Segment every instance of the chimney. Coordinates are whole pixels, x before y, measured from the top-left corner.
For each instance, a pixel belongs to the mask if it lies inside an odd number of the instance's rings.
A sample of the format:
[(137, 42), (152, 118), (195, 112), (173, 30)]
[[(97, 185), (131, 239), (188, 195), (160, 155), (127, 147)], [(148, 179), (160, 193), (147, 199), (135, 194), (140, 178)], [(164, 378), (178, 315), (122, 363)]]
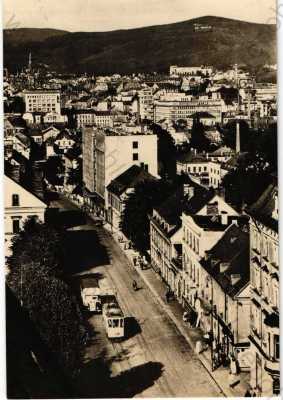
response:
[(189, 184), (184, 184), (183, 187), (183, 191), (185, 197), (186, 195), (188, 200), (192, 198), (194, 195), (194, 187)]
[(233, 286), (237, 283), (238, 283), (241, 278), (241, 275), (239, 274), (231, 274), (230, 278), (231, 282), (232, 287)]
[(237, 121), (236, 126), (236, 153), (239, 154), (240, 152), (240, 126), (239, 121)]
[(228, 216), (227, 212), (223, 211), (221, 211), (221, 224), (224, 225), (228, 225)]

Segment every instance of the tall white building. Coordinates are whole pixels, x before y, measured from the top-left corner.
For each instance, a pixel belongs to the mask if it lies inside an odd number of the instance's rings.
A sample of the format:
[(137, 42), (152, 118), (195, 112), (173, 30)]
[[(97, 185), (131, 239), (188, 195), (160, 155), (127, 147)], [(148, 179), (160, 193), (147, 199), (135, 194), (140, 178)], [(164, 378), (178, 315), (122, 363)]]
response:
[(83, 132), (83, 178), (86, 189), (91, 193), (95, 192), (103, 202), (106, 208), (108, 200), (106, 194), (106, 188), (109, 183), (133, 165), (137, 165), (143, 168), (153, 176), (158, 177), (157, 142), (157, 136), (152, 133), (146, 126), (136, 125), (123, 125), (118, 128), (108, 129), (101, 129), (94, 127), (86, 127)]
[(25, 90), (23, 93), (26, 108), (26, 112), (45, 112), (51, 113), (49, 112), (60, 114), (61, 112), (60, 91), (50, 90)]

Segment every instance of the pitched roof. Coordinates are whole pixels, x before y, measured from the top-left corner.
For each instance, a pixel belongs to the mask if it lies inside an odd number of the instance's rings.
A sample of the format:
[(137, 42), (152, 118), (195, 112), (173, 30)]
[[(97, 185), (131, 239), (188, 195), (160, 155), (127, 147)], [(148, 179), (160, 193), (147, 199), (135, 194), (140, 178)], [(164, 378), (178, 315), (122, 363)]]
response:
[(247, 211), (249, 215), (250, 215), (268, 227), (272, 229), (276, 232), (278, 232), (278, 220), (274, 219), (272, 215), (275, 208), (275, 199), (278, 194), (278, 188), (277, 183), (274, 178), (274, 182), (270, 184), (259, 198)]
[(156, 180), (156, 178), (142, 168), (137, 165), (133, 165), (120, 175), (110, 182), (110, 183), (107, 187), (108, 191), (115, 194), (119, 196), (123, 193), (129, 188), (133, 188), (140, 182), (147, 180)]
[(193, 152), (189, 151), (188, 153), (184, 154), (181, 155), (177, 160), (177, 162), (185, 164), (194, 162), (197, 163), (205, 162), (209, 162), (209, 160), (202, 154), (196, 154)]
[[(225, 293), (232, 297), (236, 295), (248, 284), (250, 275), (249, 260), (249, 234), (234, 224), (231, 224), (221, 238), (209, 252), (208, 259), (202, 259), (201, 264), (205, 269), (217, 282), (221, 287)], [(238, 276), (238, 280), (236, 280), (234, 284), (230, 276)], [(225, 269), (221, 272), (221, 263)]]
[(193, 214), (200, 210), (204, 205), (208, 201), (215, 195), (205, 188), (190, 180), (187, 184), (189, 187), (193, 188), (193, 194), (191, 198), (184, 188), (184, 185), (179, 186), (177, 190), (161, 204), (161, 206), (157, 207), (156, 210), (161, 217), (170, 225), (174, 225), (179, 226), (181, 222), (181, 218), (182, 212), (187, 212), (189, 211)]
[(67, 138), (69, 140), (74, 140), (71, 136), (68, 130), (67, 129), (63, 129), (57, 136), (55, 140), (55, 141), (60, 140), (63, 138)]

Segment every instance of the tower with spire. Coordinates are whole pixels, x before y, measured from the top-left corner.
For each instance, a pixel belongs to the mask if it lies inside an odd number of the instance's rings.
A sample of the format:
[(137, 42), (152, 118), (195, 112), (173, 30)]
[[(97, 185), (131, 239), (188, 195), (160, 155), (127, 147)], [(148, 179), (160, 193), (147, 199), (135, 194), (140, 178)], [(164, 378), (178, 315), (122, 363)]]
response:
[(31, 73), (32, 67), (32, 56), (30, 51), (29, 55), (28, 68), (28, 69)]

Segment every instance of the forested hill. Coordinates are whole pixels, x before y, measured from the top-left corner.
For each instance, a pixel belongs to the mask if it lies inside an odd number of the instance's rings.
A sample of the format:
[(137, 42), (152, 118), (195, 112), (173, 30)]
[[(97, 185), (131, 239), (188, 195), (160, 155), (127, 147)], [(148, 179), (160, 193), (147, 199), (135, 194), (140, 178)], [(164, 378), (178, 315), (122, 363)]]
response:
[[(208, 16), (177, 23), (135, 29), (104, 32), (77, 32), (73, 33), (49, 29), (16, 29), (4, 31), (4, 63), (6, 67), (15, 71), (27, 65), (28, 53), (32, 52), (33, 62), (47, 64), (52, 69), (64, 72), (91, 72), (99, 74), (119, 73), (123, 74), (137, 72), (168, 71), (168, 67), (173, 64), (184, 65), (195, 65), (206, 64), (221, 67), (236, 63), (245, 64), (254, 69), (265, 64), (276, 64), (276, 25), (259, 24), (217, 17)], [(196, 31), (195, 24), (212, 27), (207, 31)]]

